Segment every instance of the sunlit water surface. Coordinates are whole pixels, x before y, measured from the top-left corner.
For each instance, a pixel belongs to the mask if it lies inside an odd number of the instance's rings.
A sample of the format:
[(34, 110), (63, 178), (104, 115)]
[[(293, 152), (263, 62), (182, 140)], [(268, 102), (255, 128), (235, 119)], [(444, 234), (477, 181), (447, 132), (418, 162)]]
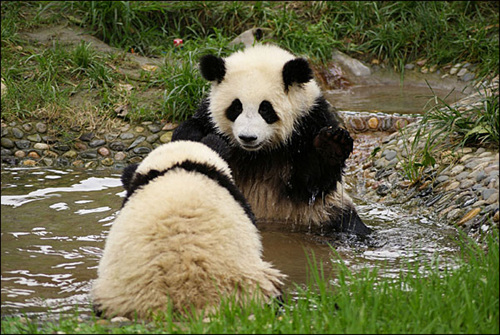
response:
[[(12, 314), (43, 315), (50, 311), (54, 313), (69, 312), (77, 305), (80, 312), (86, 313), (90, 311), (89, 291), (92, 279), (96, 277), (97, 268), (108, 232), (120, 208), (125, 193), (121, 186), (119, 170), (90, 171), (66, 169), (32, 168), (2, 168), (1, 219), (1, 308), (3, 316)], [(262, 231), (265, 258), (289, 276), (286, 286), (287, 292), (294, 293), (297, 285), (302, 286), (307, 282), (308, 260), (313, 254), (328, 272), (334, 273), (336, 264), (341, 261), (354, 271), (369, 267), (381, 267), (380, 276), (396, 277), (411, 262), (432, 262), (436, 260), (442, 265), (453, 266), (458, 249), (455, 230), (439, 224), (428, 218), (411, 216), (400, 209), (357, 201), (358, 211), (365, 222), (376, 231), (368, 241), (354, 241), (348, 238), (326, 239), (306, 233), (290, 232), (263, 226)]]

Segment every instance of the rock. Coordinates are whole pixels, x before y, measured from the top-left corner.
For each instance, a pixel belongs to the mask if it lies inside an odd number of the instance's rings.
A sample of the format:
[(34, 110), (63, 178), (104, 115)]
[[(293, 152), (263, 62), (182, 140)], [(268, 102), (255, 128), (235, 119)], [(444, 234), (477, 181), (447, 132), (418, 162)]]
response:
[(468, 73), (468, 70), (465, 68), (461, 68), (457, 74), (458, 77), (462, 77), (463, 76), (467, 73)]
[(105, 157), (110, 155), (110, 150), (105, 147), (102, 147), (98, 149), (98, 152), (100, 155)]
[(338, 50), (334, 50), (332, 54), (332, 59), (340, 65), (346, 70), (347, 70), (356, 76), (363, 76), (361, 77), (370, 76), (371, 72), (370, 68), (364, 65), (359, 61), (350, 57), (343, 53)]
[(23, 160), (23, 165), (25, 166), (29, 166), (31, 167), (36, 166), (37, 162), (33, 160), (29, 159), (28, 159), (24, 161)]
[(123, 152), (117, 152), (116, 154), (115, 152), (114, 159), (117, 161), (122, 161), (128, 156)]
[(124, 143), (120, 141), (115, 141), (117, 142), (111, 142), (109, 145), (110, 149), (114, 151), (124, 151), (126, 147)]
[(120, 139), (125, 140), (133, 139), (136, 136), (132, 133), (126, 132), (127, 133), (123, 133), (120, 135)]
[(24, 137), (24, 132), (19, 129), (15, 127), (11, 129), (12, 133), (15, 138), (20, 139)]
[(378, 118), (374, 117), (370, 117), (372, 118), (368, 119), (368, 124), (369, 128), (376, 130), (378, 128), (379, 122)]
[(74, 147), (79, 151), (83, 151), (87, 149), (87, 145), (85, 143), (81, 142), (75, 142)]
[(35, 149), (44, 150), (48, 150), (50, 148), (48, 144), (44, 143), (35, 143), (34, 146)]
[(80, 157), (84, 159), (96, 159), (97, 157), (97, 150), (89, 150), (80, 153)]
[(132, 143), (126, 150), (127, 151), (128, 151), (134, 148), (138, 145), (142, 143), (146, 138), (145, 136), (140, 136), (136, 138)]
[(172, 136), (172, 132), (167, 132), (160, 137), (160, 142), (163, 143), (167, 143), (171, 141)]
[(9, 149), (14, 148), (14, 146), (15, 146), (13, 141), (5, 137), (2, 137), (1, 140), (1, 146)]
[(112, 166), (114, 163), (113, 159), (108, 157), (106, 158), (102, 160), (101, 159), (101, 164), (105, 166)]
[(39, 142), (41, 141), (41, 137), (40, 135), (36, 133), (37, 134), (28, 135), (27, 138), (29, 141), (34, 142)]
[(45, 123), (39, 122), (35, 124), (35, 128), (38, 133), (46, 133), (47, 129), (47, 125)]
[(97, 140), (93, 140), (89, 142), (89, 146), (93, 148), (104, 145), (106, 142), (105, 140), (101, 139), (95, 139)]
[(458, 221), (457, 225), (462, 225), (466, 222), (470, 220), (476, 216), (481, 212), (481, 208), (475, 208), (471, 210)]
[(95, 136), (94, 132), (87, 132), (89, 133), (85, 133), (81, 135), (79, 139), (82, 141), (87, 142), (88, 142), (93, 139), (94, 135)]
[(17, 148), (20, 149), (28, 149), (30, 147), (31, 143), (30, 141), (26, 140), (19, 140), (14, 142)]

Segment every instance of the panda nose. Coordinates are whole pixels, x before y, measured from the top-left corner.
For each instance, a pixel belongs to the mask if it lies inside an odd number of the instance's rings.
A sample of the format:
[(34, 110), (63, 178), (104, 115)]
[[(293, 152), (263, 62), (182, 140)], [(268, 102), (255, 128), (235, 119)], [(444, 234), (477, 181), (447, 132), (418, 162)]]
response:
[(252, 142), (256, 140), (257, 140), (257, 136), (253, 135), (239, 135), (239, 137), (243, 142), (248, 143)]

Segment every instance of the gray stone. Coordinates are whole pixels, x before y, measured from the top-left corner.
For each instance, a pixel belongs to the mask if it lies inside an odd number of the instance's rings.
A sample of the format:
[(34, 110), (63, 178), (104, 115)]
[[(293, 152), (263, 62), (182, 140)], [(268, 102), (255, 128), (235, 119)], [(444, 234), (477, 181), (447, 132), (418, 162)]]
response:
[(437, 177), (436, 180), (439, 183), (449, 180), (449, 176), (445, 175), (441, 175)]
[(11, 165), (17, 165), (19, 161), (19, 159), (15, 157), (11, 156), (7, 156), (7, 157), (2, 156), (2, 163), (5, 163)]
[(465, 171), (463, 172), (462, 172), (455, 177), (455, 178), (457, 181), (461, 181), (469, 176), (469, 172)]
[(460, 184), (460, 188), (464, 189), (472, 187), (475, 183), (475, 181), (474, 180), (467, 179), (463, 180)]
[(26, 138), (32, 142), (40, 142), (42, 140), (40, 135), (37, 132), (36, 134), (26, 136), (28, 137)]
[(158, 134), (151, 134), (153, 135), (149, 135), (146, 139), (147, 142), (149, 143), (153, 143), (157, 141), (159, 139), (160, 135)]
[(1, 137), (4, 137), (9, 135), (10, 131), (8, 127), (1, 127)]
[(462, 77), (463, 76), (467, 73), (468, 73), (468, 70), (465, 68), (461, 68), (457, 74), (458, 77)]
[(161, 131), (162, 127), (159, 125), (153, 124), (149, 124), (151, 125), (147, 125), (147, 126), (150, 131), (150, 132), (155, 133), (159, 133), (157, 132)]
[(65, 152), (70, 150), (71, 148), (68, 144), (60, 143), (56, 143), (55, 145), (54, 143), (53, 149)]
[(132, 149), (134, 148), (143, 142), (146, 138), (145, 136), (139, 136), (139, 137), (135, 139), (131, 145), (126, 149), (127, 151)]
[(124, 140), (128, 140), (133, 138), (135, 137), (133, 133), (125, 132), (127, 133), (123, 133), (120, 135), (120, 139)]
[(19, 129), (15, 127), (11, 129), (12, 131), (13, 136), (18, 139), (20, 139), (24, 137), (24, 132)]
[(32, 127), (31, 123), (25, 123), (27, 124), (23, 124), (22, 127), (25, 130), (23, 131), (29, 132), (33, 129), (33, 125)]
[(105, 140), (101, 139), (96, 139), (94, 140), (93, 140), (89, 142), (89, 146), (93, 148), (104, 145), (106, 142)]
[(22, 149), (28, 149), (30, 147), (31, 143), (29, 140), (19, 140), (14, 142), (17, 147), (17, 148)]
[(93, 159), (97, 158), (97, 150), (89, 150), (80, 153), (80, 157), (86, 159)]
[(481, 170), (480, 172), (479, 170), (476, 176), (476, 182), (480, 182), (487, 177), (487, 176), (485, 172)]
[(493, 194), (496, 193), (498, 193), (498, 190), (494, 189), (486, 189), (482, 191), (482, 195), (481, 193), (483, 199), (486, 200)]
[(389, 161), (392, 161), (395, 157), (396, 159), (397, 153), (397, 152), (393, 150), (386, 150), (384, 153), (385, 158)]
[(37, 124), (36, 122), (35, 128), (38, 133), (45, 133), (47, 130), (47, 125), (45, 123), (39, 122)]
[(48, 144), (44, 143), (35, 143), (34, 146), (35, 149), (44, 150), (48, 150), (50, 148)]
[(15, 146), (13, 141), (7, 138), (3, 137), (1, 139), (1, 145), (2, 147), (10, 149), (10, 148), (14, 148), (14, 146)]
[(88, 132), (90, 133), (85, 133), (81, 135), (79, 139), (82, 141), (88, 142), (94, 138), (94, 133), (92, 132)]
[(151, 148), (145, 147), (137, 147), (133, 149), (133, 152), (136, 154), (141, 154), (139, 155), (147, 154), (151, 152)]
[(118, 133), (108, 133), (104, 135), (104, 136), (106, 140), (106, 141), (110, 142), (115, 140), (119, 135)]
[(0, 152), (0, 154), (2, 157), (6, 156), (10, 156), (12, 155), (12, 151), (8, 149), (2, 148)]
[(58, 140), (58, 138), (54, 136), (49, 135), (51, 136), (43, 135), (45, 136), (42, 136), (43, 143), (44, 142), (50, 144), (56, 143)]
[(462, 81), (466, 82), (470, 81), (475, 78), (475, 74), (471, 72), (467, 72), (461, 79)]
[(124, 143), (120, 141), (114, 141), (116, 142), (111, 142), (109, 145), (110, 149), (116, 151), (124, 151), (126, 147)]
[(415, 65), (413, 64), (407, 64), (403, 67), (407, 70), (413, 70), (415, 67)]

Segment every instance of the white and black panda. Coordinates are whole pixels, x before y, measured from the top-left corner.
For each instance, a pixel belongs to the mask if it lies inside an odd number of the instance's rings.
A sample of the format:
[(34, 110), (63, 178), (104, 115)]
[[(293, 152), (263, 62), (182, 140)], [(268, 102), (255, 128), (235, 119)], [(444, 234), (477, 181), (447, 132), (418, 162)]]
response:
[[(237, 303), (243, 303), (245, 298), (254, 296), (264, 303), (280, 297), (285, 275), (263, 260), (261, 238), (255, 225), (253, 214), (247, 202), (234, 184), (228, 164), (213, 150), (204, 144), (190, 141), (178, 141), (162, 145), (155, 149), (138, 165), (131, 165), (125, 169), (122, 178), (127, 194), (122, 207), (110, 230), (98, 268), (98, 276), (92, 285), (91, 296), (96, 314), (107, 317), (118, 316), (146, 319), (158, 311), (166, 311), (170, 303), (176, 312), (187, 313), (192, 306), (195, 312), (207, 311), (212, 313), (219, 306), (222, 296), (233, 297)], [(213, 147), (220, 147), (217, 137), (203, 141)]]
[(347, 131), (339, 126), (338, 118), (313, 78), (313, 72), (306, 60), (276, 46), (260, 44), (234, 53), (226, 58), (220, 58), (213, 55), (204, 55), (199, 62), (202, 76), (211, 82), (211, 90), (195, 115), (179, 125), (174, 132), (172, 140), (188, 140), (200, 141), (209, 134), (218, 134), (230, 144), (230, 151), (227, 158), (237, 185), (249, 202), (257, 218), (257, 223), (273, 221), (287, 222), (322, 234), (331, 235), (335, 230), (365, 235), (372, 232), (359, 217), (352, 201), (343, 188), (342, 177), (345, 162), (353, 149), (353, 140)]

